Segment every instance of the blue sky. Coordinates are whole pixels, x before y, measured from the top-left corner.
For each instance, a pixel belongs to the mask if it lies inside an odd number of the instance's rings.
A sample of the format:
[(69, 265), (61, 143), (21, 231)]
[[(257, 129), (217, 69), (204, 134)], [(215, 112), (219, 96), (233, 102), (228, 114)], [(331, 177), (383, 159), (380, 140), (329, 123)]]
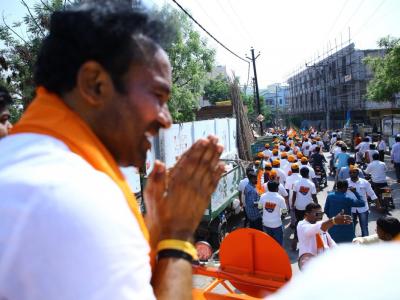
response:
[[(376, 48), (376, 41), (383, 36), (390, 35), (400, 37), (400, 0), (261, 0), (177, 0), (183, 7), (189, 10), (193, 16), (225, 45), (241, 56), (250, 55), (250, 46), (261, 52), (257, 62), (257, 70), (260, 88), (272, 83), (285, 81), (289, 73), (324, 51), (328, 48), (335, 48), (335, 43), (340, 46), (341, 41), (347, 42), (350, 28), (350, 36), (358, 49)], [(242, 82), (246, 81), (247, 75), (247, 64), (239, 60), (209, 39), (209, 44), (217, 50), (217, 63), (225, 65), (241, 77)], [(19, 1), (1, 0), (0, 9), (9, 23), (21, 19), (26, 10)], [(161, 5), (168, 3), (175, 6), (171, 0), (144, 0), (149, 5)], [(40, 0), (25, 0), (31, 6)]]

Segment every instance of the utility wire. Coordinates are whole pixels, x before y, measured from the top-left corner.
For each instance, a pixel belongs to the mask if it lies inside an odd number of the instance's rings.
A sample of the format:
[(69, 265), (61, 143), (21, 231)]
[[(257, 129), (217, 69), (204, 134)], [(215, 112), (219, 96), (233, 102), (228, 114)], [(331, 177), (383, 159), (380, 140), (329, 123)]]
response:
[(247, 63), (249, 63), (249, 61), (245, 59), (238, 55), (223, 44), (208, 31), (195, 19), (191, 16), (191, 14), (184, 9), (176, 0), (171, 0), (194, 22), (207, 34), (216, 42), (220, 45), (226, 50), (239, 59)]
[(351, 20), (353, 18), (360, 8), (365, 1), (366, 0), (361, 0), (359, 4), (355, 10), (352, 14), (348, 19), (344, 26), (343, 27), (340, 31), (340, 32), (344, 32), (343, 31), (347, 26)]
[(382, 6), (386, 1), (387, 0), (382, 0), (372, 13), (366, 20), (356, 33), (353, 36), (353, 38), (363, 31), (366, 27), (366, 26), (371, 20)]
[(329, 38), (329, 36), (332, 31), (337, 23), (337, 22), (340, 18), (346, 6), (349, 1), (348, 0), (344, 0), (344, 3), (339, 13), (329, 30), (326, 36)]

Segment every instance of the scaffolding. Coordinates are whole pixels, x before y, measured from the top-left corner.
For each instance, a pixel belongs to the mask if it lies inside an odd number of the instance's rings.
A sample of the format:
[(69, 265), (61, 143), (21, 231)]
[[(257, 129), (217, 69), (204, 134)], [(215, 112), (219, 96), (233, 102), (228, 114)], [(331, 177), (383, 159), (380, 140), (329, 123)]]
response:
[(337, 128), (342, 127), (349, 117), (349, 115), (358, 112), (359, 117), (365, 108), (367, 82), (372, 78), (372, 74), (367, 68), (363, 62), (364, 58), (369, 55), (383, 55), (382, 50), (357, 50), (350, 39), (344, 44), (342, 42), (338, 45), (335, 39), (334, 47), (329, 43), (321, 55), (317, 54), (314, 58), (308, 61), (302, 66), (290, 74), (288, 79), (289, 89), (289, 100), (288, 115), (299, 115), (303, 120), (308, 120), (312, 123), (317, 124), (323, 128)]

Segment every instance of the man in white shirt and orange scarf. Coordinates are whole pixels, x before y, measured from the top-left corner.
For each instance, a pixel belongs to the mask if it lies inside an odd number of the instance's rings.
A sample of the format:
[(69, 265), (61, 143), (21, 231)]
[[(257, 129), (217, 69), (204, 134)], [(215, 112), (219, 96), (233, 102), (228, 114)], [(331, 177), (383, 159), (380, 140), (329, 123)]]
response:
[(167, 174), (164, 163), (156, 161), (144, 192), (146, 215), (142, 217), (135, 198), (118, 166), (143, 166), (150, 143), (149, 138), (158, 133), (160, 128), (168, 128), (172, 121), (167, 105), (172, 85), (171, 65), (160, 43), (170, 32), (167, 25), (141, 10), (133, 10), (129, 2), (86, 1), (80, 6), (56, 12), (51, 16), (49, 32), (41, 47), (35, 69), (36, 96), (10, 135), (0, 140), (0, 190), (2, 194), (0, 205), (0, 299), (62, 299), (190, 299), (192, 294), (192, 260), (196, 259), (196, 252), (191, 242), (196, 228), (224, 169), (218, 161), (223, 148), (214, 137), (198, 140)]
[(315, 256), (331, 248), (336, 247), (336, 244), (327, 231), (335, 225), (352, 224), (352, 217), (348, 215), (344, 215), (343, 212), (332, 218), (325, 221), (322, 221), (323, 214), (321, 206), (319, 204), (312, 202), (306, 206), (304, 220), (300, 221), (297, 226), (298, 243), (299, 253), (299, 261), (302, 261), (302, 255)]

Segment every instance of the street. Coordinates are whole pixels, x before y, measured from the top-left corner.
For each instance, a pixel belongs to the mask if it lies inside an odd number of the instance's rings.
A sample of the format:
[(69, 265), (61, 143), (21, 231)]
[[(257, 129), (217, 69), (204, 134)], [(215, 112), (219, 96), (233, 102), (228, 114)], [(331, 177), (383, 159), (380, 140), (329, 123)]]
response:
[[(385, 162), (388, 167), (387, 177), (389, 186), (392, 188), (392, 193), (395, 205), (396, 208), (390, 212), (393, 217), (400, 218), (400, 184), (396, 183), (394, 170), (393, 166), (390, 162), (390, 158), (387, 154), (385, 157)], [(297, 261), (298, 255), (298, 251), (291, 250), (291, 240), (292, 240), (294, 231), (289, 227), (290, 221), (288, 216), (284, 221), (284, 247), (290, 259), (292, 267), (293, 277), (294, 279), (299, 271)], [(371, 207), (369, 218), (369, 233), (374, 235), (376, 227), (376, 220), (383, 214)], [(328, 177), (328, 187), (318, 193), (317, 196), (318, 200), (322, 207), (324, 207), (327, 194), (332, 190), (334, 181), (332, 177)], [(195, 287), (205, 287), (213, 279), (202, 276), (195, 275), (193, 281)], [(361, 236), (360, 226), (356, 225), (356, 236)], [(217, 291), (223, 292), (224, 288), (220, 287)], [(329, 155), (325, 153), (325, 155), (329, 160)]]

